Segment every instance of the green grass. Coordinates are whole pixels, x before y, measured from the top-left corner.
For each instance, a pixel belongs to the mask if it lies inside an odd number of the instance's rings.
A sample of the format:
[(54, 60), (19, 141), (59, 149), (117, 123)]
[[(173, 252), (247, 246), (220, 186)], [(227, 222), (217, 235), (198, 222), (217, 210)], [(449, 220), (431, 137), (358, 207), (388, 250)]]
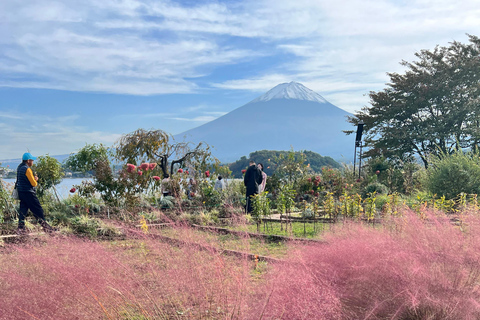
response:
[(188, 230), (188, 237), (186, 237), (183, 231), (175, 228), (164, 228), (152, 230), (150, 232), (173, 238), (190, 242), (195, 242), (197, 238), (202, 243), (207, 243), (211, 246), (219, 249), (228, 250), (233, 250), (277, 258), (281, 258), (287, 255), (288, 248), (286, 244), (282, 242), (277, 242), (265, 241), (255, 238), (243, 238), (230, 234), (219, 234), (198, 230)]
[[(282, 225), (278, 222), (268, 222), (260, 224), (260, 233), (271, 235), (276, 235), (301, 238), (319, 239), (323, 233), (330, 230), (332, 224), (328, 223), (320, 223), (322, 222), (313, 223), (293, 222), (289, 224), (287, 229), (285, 222)], [(246, 225), (238, 226), (234, 227), (230, 227), (231, 229), (245, 231), (255, 233), (257, 232), (257, 226), (254, 224), (250, 224)]]

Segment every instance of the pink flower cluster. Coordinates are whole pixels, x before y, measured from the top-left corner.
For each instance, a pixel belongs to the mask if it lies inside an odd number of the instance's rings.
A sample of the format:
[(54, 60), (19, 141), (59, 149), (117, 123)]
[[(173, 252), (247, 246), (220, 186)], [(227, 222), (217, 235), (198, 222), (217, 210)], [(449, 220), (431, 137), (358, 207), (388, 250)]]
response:
[(208, 169), (206, 172), (205, 170), (205, 175), (207, 178), (210, 177), (210, 173)]
[[(138, 165), (138, 169), (137, 173), (139, 174), (137, 175), (142, 175), (144, 173), (140, 170), (149, 171), (147, 170), (152, 170), (158, 165), (155, 163), (142, 163), (139, 167)], [(137, 170), (137, 168), (135, 165), (131, 164), (127, 164), (127, 172), (132, 173), (136, 171), (134, 170)]]
[(135, 171), (136, 167), (135, 165), (131, 164), (127, 164), (127, 170), (130, 174), (131, 173), (134, 171)]

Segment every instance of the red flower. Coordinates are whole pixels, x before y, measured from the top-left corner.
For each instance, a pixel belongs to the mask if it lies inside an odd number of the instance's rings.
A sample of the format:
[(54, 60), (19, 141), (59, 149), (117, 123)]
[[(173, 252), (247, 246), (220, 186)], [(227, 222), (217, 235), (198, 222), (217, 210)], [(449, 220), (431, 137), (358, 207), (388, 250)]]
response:
[(310, 182), (313, 180), (310, 178), (307, 179), (309, 183)]
[(75, 188), (71, 188), (70, 191), (70, 193), (73, 193), (77, 190)]
[(150, 164), (148, 163), (143, 163), (138, 167), (144, 170), (149, 170)]
[(136, 169), (136, 166), (132, 164), (127, 164), (127, 171), (131, 173), (132, 172)]
[(138, 176), (139, 174), (141, 176), (143, 173), (140, 169), (138, 172)]
[(188, 169), (187, 171), (186, 169), (185, 174), (187, 174), (188, 176), (189, 173)]
[(195, 193), (193, 192), (191, 192), (190, 195), (190, 197), (195, 197)]
[(183, 173), (183, 169), (182, 168), (178, 169), (177, 173), (178, 172), (179, 173)]
[(149, 163), (149, 169), (152, 170), (157, 166), (157, 163)]
[(246, 170), (247, 169), (243, 169), (242, 171), (241, 169), (242, 174), (245, 174)]
[(153, 178), (154, 180), (159, 181), (161, 178), (158, 176), (153, 176)]
[(210, 172), (208, 171), (209, 170), (205, 171), (205, 176), (208, 178), (210, 176)]
[(377, 169), (375, 173), (376, 175), (380, 174), (380, 171), (378, 170)]

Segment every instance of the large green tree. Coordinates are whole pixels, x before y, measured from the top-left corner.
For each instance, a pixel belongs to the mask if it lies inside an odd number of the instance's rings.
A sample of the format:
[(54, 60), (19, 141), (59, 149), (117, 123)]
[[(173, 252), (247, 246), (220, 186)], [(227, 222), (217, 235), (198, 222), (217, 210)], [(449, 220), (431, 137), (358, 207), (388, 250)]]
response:
[(438, 46), (433, 50), (423, 50), (416, 54), (417, 60), (413, 62), (401, 61), (406, 70), (403, 74), (389, 72), (390, 82), (383, 91), (369, 93), (371, 106), (365, 107), (348, 120), (355, 125), (363, 120), (365, 129), (364, 142), (369, 148), (365, 156), (382, 155), (386, 157), (404, 160), (419, 156), (427, 168), (429, 155), (441, 152), (449, 154), (463, 148), (477, 149), (480, 141), (480, 41), (478, 37), (469, 35), (469, 43), (465, 44), (456, 41), (445, 47)]

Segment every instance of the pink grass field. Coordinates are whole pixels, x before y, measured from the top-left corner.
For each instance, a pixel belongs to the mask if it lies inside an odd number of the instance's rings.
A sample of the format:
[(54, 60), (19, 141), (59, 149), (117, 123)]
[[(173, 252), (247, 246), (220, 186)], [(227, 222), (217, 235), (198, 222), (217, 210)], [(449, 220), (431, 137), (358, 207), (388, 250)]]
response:
[(205, 247), (214, 244), (211, 239), (202, 239), (195, 231), (185, 227), (177, 228), (185, 241), (205, 246), (166, 244), (148, 237), (114, 242), (94, 242), (70, 238), (47, 238), (42, 242), (17, 245), (5, 245), (0, 252), (0, 319), (453, 319), (480, 319), (480, 215), (475, 211), (461, 213), (455, 224), (444, 214), (428, 211), (422, 212), (422, 217), (405, 209), (400, 217), (389, 218), (380, 225), (346, 222), (339, 223), (324, 238), (328, 243), (310, 245), (290, 244), (288, 257), (281, 263), (271, 263), (255, 271), (255, 263), (246, 258), (228, 257)]

